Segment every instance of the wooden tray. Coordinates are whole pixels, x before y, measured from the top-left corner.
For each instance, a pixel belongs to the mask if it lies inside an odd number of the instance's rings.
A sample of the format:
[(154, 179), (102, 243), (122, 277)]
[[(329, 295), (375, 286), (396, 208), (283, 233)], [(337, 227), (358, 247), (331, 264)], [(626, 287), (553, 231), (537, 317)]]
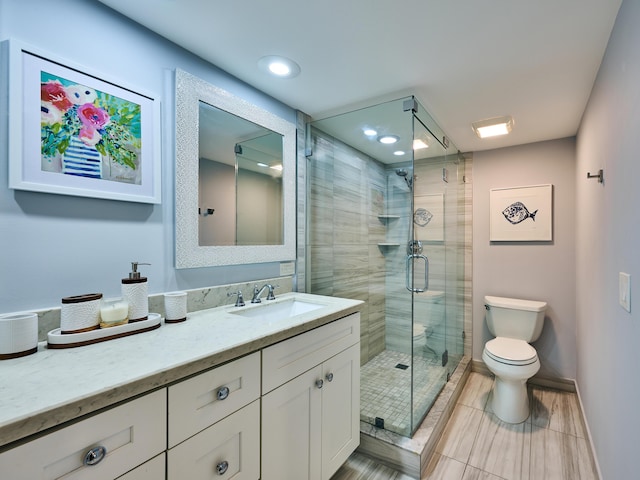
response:
[(83, 346), (150, 331), (161, 327), (161, 316), (157, 313), (149, 313), (147, 320), (140, 321), (112, 327), (71, 334), (62, 334), (60, 328), (55, 329), (47, 333), (47, 348), (56, 349), (71, 348)]

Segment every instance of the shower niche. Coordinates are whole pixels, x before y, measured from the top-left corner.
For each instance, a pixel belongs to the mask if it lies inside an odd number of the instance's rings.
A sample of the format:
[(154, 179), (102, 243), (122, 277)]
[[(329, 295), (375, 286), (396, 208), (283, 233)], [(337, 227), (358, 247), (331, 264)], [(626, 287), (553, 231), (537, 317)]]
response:
[(366, 303), (361, 315), (361, 421), (410, 438), (429, 410), (463, 355), (464, 222), (457, 221), (464, 215), (463, 158), (415, 97), (406, 97), (313, 122), (307, 124), (306, 227), (305, 287), (307, 292), (362, 300)]

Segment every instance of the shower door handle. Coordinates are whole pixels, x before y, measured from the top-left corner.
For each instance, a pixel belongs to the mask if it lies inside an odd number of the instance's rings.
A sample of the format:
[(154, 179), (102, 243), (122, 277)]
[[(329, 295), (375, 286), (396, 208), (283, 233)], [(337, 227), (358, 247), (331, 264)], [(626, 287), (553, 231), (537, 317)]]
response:
[[(424, 255), (420, 254), (411, 254), (407, 256), (406, 263), (406, 289), (414, 293), (422, 293), (428, 290), (429, 278), (429, 262), (428, 258)], [(416, 288), (412, 287), (411, 279), (413, 270), (412, 265), (413, 261), (417, 259), (423, 259), (425, 264), (424, 271), (424, 288)]]

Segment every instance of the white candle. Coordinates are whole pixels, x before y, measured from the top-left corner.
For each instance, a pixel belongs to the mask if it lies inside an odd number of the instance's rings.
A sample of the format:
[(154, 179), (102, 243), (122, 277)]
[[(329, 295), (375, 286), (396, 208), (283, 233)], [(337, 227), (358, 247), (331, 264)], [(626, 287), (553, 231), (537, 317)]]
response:
[(103, 322), (108, 323), (118, 322), (122, 321), (126, 319), (128, 315), (128, 309), (129, 307), (128, 302), (120, 299), (103, 302), (100, 311), (101, 318)]

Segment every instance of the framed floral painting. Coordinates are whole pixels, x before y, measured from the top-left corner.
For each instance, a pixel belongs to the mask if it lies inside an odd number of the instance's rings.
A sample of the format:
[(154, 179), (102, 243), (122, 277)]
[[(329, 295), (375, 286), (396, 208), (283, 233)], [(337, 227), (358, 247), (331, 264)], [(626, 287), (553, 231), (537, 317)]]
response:
[(58, 60), (11, 39), (8, 43), (9, 57), (9, 187), (14, 189), (148, 203), (161, 203), (160, 122), (160, 104), (153, 96), (64, 61)]

